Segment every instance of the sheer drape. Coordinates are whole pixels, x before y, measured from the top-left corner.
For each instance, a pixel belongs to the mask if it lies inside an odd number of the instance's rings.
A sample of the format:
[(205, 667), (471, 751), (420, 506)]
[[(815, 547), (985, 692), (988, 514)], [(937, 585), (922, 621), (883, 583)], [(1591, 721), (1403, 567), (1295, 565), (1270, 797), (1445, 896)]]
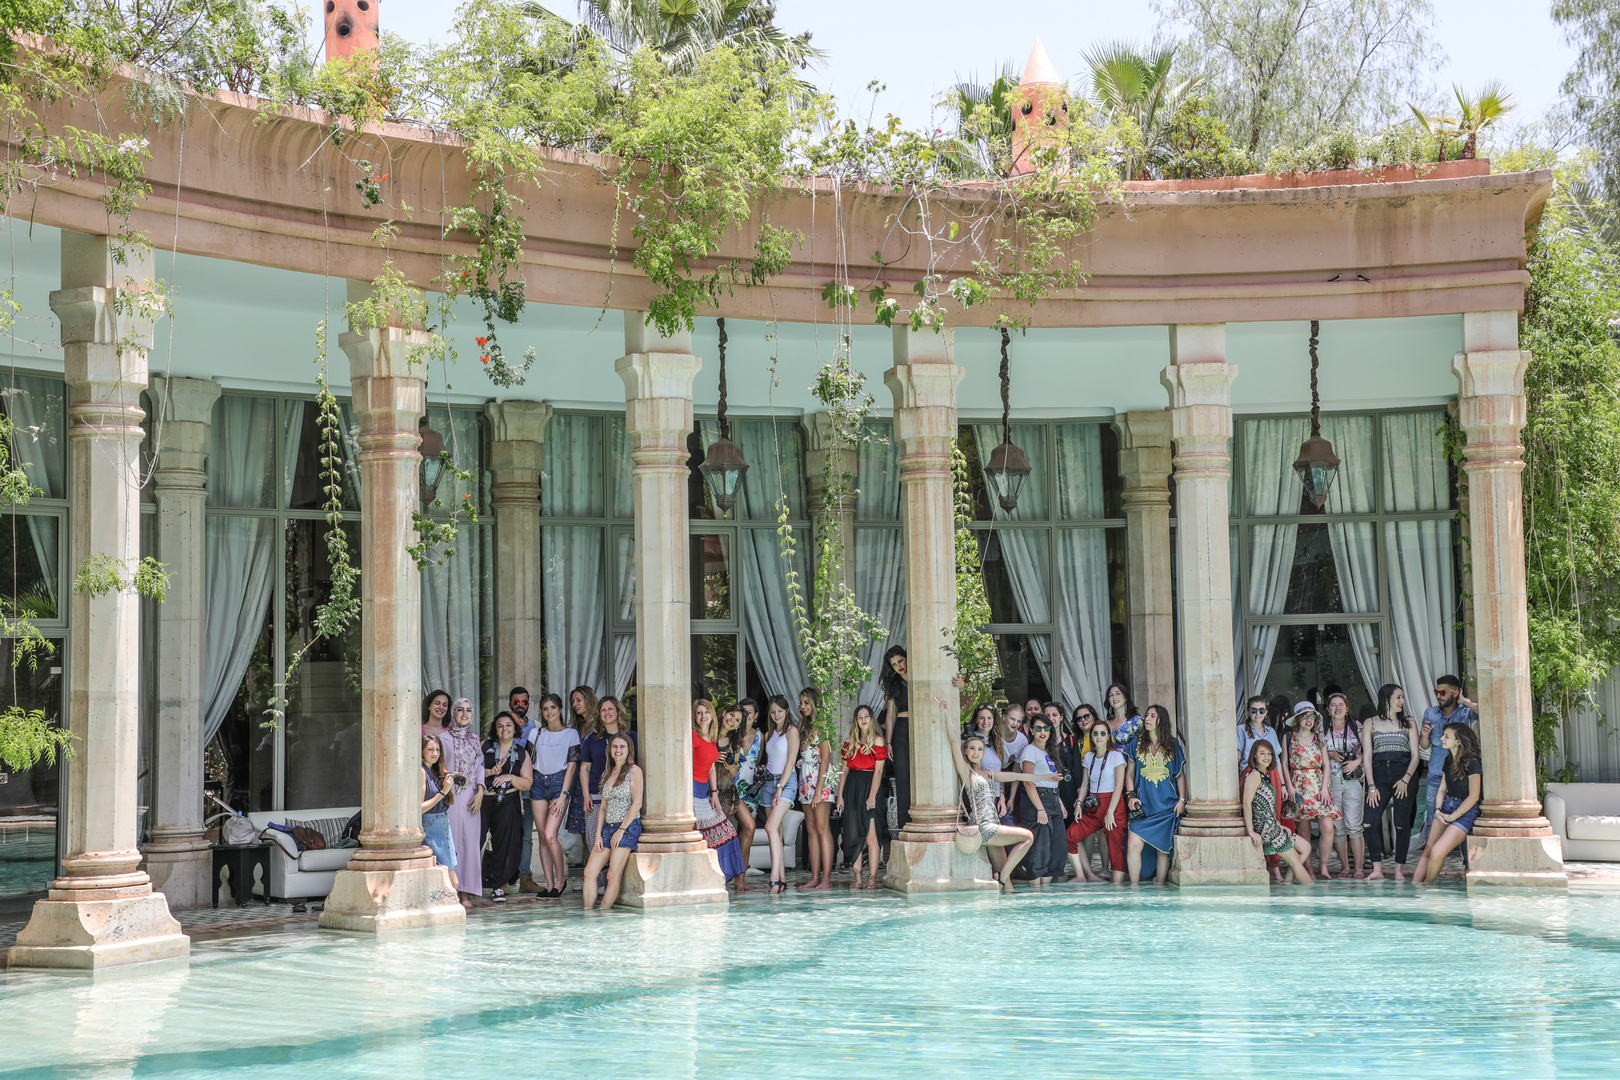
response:
[[(1256, 517), (1297, 514), (1303, 493), (1292, 466), (1302, 443), (1309, 437), (1309, 421), (1301, 418), (1246, 420), (1244, 431), (1246, 498), (1248, 513)], [(1297, 526), (1293, 524), (1251, 525), (1247, 612), (1252, 616), (1283, 613), (1296, 550)], [(1270, 669), (1278, 639), (1277, 626), (1253, 626), (1244, 656), (1248, 687), (1240, 687), (1240, 695), (1258, 694)]]
[[(878, 666), (885, 651), (892, 646), (906, 647), (907, 637), (902, 531), (898, 524), (901, 514), (898, 458), (900, 450), (893, 439), (891, 425), (872, 425), (870, 431), (882, 441), (862, 443), (857, 449), (856, 487), (854, 559), (854, 585), (856, 601), (862, 610), (879, 620), (888, 633), (884, 640), (863, 647), (860, 658), (872, 671), (872, 676), (857, 700), (877, 710), (883, 702)], [(859, 528), (863, 522), (878, 522), (893, 525), (885, 528)]]
[[(634, 509), (631, 476), (630, 438), (623, 417), (612, 417), (609, 421), (609, 435), (613, 458), (612, 512), (615, 518), (633, 518)], [(634, 623), (635, 573), (634, 542), (633, 533), (623, 532), (614, 546), (619, 587), (618, 619), (622, 622)], [(637, 640), (634, 633), (616, 635), (613, 644), (613, 682), (615, 696), (622, 697), (629, 685), (637, 663)]]
[[(1054, 623), (1056, 635), (1029, 635), (1030, 648), (1044, 681), (1070, 709), (1083, 701), (1099, 702), (1112, 668), (1108, 604), (1106, 534), (1102, 529), (1071, 528), (1050, 531), (1003, 529), (996, 532), (1021, 621), (1034, 624)], [(1067, 521), (1101, 517), (1103, 493), (1100, 430), (1096, 424), (1070, 424), (1057, 427), (1057, 516)], [(995, 521), (1042, 521), (1052, 516), (1047, 505), (1044, 426), (1014, 425), (1013, 442), (1023, 450), (1033, 469), (1010, 516), (992, 499), (992, 513)], [(999, 425), (974, 425), (980, 468), (1003, 436)], [(1048, 603), (1048, 564), (1056, 576), (1055, 617)]]
[[(1322, 432), (1335, 448), (1342, 463), (1324, 508), (1329, 518), (1328, 529), (1344, 613), (1369, 614), (1379, 611), (1376, 528), (1373, 524), (1335, 522), (1334, 517), (1374, 512), (1373, 423), (1371, 416), (1335, 416), (1322, 418)], [(1375, 694), (1380, 682), (1380, 666), (1377, 648), (1377, 629), (1371, 624), (1351, 624), (1347, 628), (1358, 669), (1370, 694)]]
[[(480, 546), (477, 528), (462, 522), (453, 552), (442, 564), (430, 565), (421, 571), (421, 665), (422, 693), (444, 688), (453, 698), (466, 697), (473, 703), (475, 716), (482, 717), (478, 612)], [(441, 434), (457, 468), (471, 473), (474, 481), (467, 483), (448, 473), (439, 488), (439, 500), (451, 508), (462, 503), (466, 494), (477, 498), (480, 429), (476, 412), (429, 409), (428, 424)]]
[[(603, 530), (596, 526), (547, 525), (541, 531), (547, 688), (564, 696), (577, 684), (604, 689), (603, 649), (606, 612), (603, 582)], [(588, 415), (554, 414), (546, 437), (546, 469), (541, 492), (542, 515), (602, 516), (605, 461), (601, 452), (603, 418)]]
[[(206, 519), (205, 540), (207, 549), (203, 662), (203, 745), (214, 738), (233, 702), (262, 631), (274, 588), (274, 561), (277, 549), (276, 522), (273, 518), (209, 515)], [(216, 507), (273, 507), (274, 407), (274, 400), (223, 394), (213, 408), (207, 465), (209, 504)], [(293, 469), (284, 471), (284, 482), (290, 492)], [(303, 408), (303, 402), (287, 402), (287, 408)]]
[[(1441, 674), (1456, 673), (1456, 586), (1453, 559), (1453, 528), (1451, 520), (1391, 522), (1385, 525), (1389, 557), (1390, 617), (1393, 648), (1391, 662), (1394, 680), (1405, 689), (1411, 711), (1433, 706), (1432, 681)], [(1440, 411), (1385, 416), (1383, 423), (1384, 486), (1390, 510), (1402, 512), (1447, 510), (1451, 507), (1448, 466), (1438, 433), (1446, 420)]]

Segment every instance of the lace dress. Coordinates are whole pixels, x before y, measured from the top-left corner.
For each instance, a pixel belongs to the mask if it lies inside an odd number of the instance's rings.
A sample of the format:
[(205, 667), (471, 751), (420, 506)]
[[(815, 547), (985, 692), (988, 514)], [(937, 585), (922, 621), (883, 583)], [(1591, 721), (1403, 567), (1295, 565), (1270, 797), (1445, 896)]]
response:
[(1289, 766), (1300, 809), (1299, 821), (1318, 819), (1341, 820), (1342, 814), (1333, 804), (1328, 784), (1326, 770), (1328, 762), (1320, 737), (1306, 742), (1296, 736), (1289, 741)]

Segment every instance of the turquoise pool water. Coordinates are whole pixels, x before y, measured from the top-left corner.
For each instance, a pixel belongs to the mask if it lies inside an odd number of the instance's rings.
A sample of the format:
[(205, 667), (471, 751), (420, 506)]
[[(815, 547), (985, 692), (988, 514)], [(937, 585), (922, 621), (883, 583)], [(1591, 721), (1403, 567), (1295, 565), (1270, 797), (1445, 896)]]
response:
[(916, 1077), (1050, 1076), (1279, 1078), (1396, 1075), (1396, 1070), (1426, 1077), (1613, 1077), (1620, 1073), (1620, 891), (1573, 888), (1568, 895), (1468, 895), (1457, 886), (1420, 893), (1388, 886), (1274, 890), (1268, 895), (1062, 888), (1008, 898), (960, 897), (909, 902), (889, 896), (748, 897), (727, 912), (656, 914), (507, 911), (459, 931), (371, 939), (303, 932), (197, 946), (188, 966), (128, 970), (92, 979), (14, 973), (0, 977), (0, 1076), (277, 1078), (346, 1077), (544, 1080), (581, 1077)]

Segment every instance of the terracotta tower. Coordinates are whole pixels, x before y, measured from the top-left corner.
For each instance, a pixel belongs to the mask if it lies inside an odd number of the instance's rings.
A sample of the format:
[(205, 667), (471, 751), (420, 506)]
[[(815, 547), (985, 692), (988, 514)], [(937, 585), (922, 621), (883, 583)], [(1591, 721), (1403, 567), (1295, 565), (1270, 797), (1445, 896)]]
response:
[(379, 43), (380, 0), (325, 0), (325, 57), (329, 60), (375, 50)]
[(1041, 42), (1037, 39), (1023, 70), (1013, 109), (1012, 160), (1011, 171), (1014, 176), (1035, 171), (1031, 152), (1048, 143), (1054, 142), (1059, 131), (1067, 125), (1067, 104), (1064, 84), (1057, 74)]

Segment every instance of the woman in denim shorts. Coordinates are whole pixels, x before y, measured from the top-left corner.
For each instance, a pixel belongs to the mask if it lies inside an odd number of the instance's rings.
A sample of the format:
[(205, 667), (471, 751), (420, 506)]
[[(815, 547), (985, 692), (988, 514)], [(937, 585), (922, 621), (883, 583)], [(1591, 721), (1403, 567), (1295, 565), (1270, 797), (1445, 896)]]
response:
[(580, 755), (581, 738), (578, 731), (564, 723), (562, 699), (556, 694), (546, 694), (540, 702), (541, 724), (535, 735), (535, 776), (531, 790), (536, 843), (546, 887), (540, 895), (550, 898), (559, 898), (566, 887), (567, 877), (566, 855), (559, 836), (568, 805), (567, 793), (573, 788)]
[(457, 888), (455, 848), (450, 833), (447, 811), (454, 798), (454, 781), (452, 775), (443, 768), (442, 747), (437, 735), (423, 736), (420, 753), (423, 770), (423, 798), (421, 808), (424, 843), (433, 853), (438, 863), (449, 870), (452, 888)]
[(1441, 744), (1449, 754), (1442, 773), (1440, 811), (1433, 822), (1424, 851), (1419, 860), (1412, 879), (1415, 884), (1425, 884), (1436, 879), (1449, 853), (1464, 842), (1480, 813), (1482, 798), (1482, 764), (1478, 735), (1470, 725), (1455, 722), (1444, 725)]
[(610, 909), (616, 902), (625, 867), (639, 840), (642, 828), (641, 811), (644, 793), (643, 772), (635, 763), (635, 746), (626, 733), (617, 733), (610, 737), (607, 748), (607, 762), (600, 789), (600, 825), (584, 870), (583, 907), (590, 911), (597, 899), (594, 883), (606, 865), (606, 886), (601, 898), (602, 910)]
[(786, 891), (784, 843), (782, 833), (782, 820), (797, 798), (798, 784), (797, 764), (801, 738), (797, 722), (785, 697), (777, 695), (770, 698), (768, 705), (769, 726), (765, 734), (763, 750), (756, 774), (759, 811), (766, 816), (765, 828), (769, 842), (771, 858), (770, 892), (776, 894)]

